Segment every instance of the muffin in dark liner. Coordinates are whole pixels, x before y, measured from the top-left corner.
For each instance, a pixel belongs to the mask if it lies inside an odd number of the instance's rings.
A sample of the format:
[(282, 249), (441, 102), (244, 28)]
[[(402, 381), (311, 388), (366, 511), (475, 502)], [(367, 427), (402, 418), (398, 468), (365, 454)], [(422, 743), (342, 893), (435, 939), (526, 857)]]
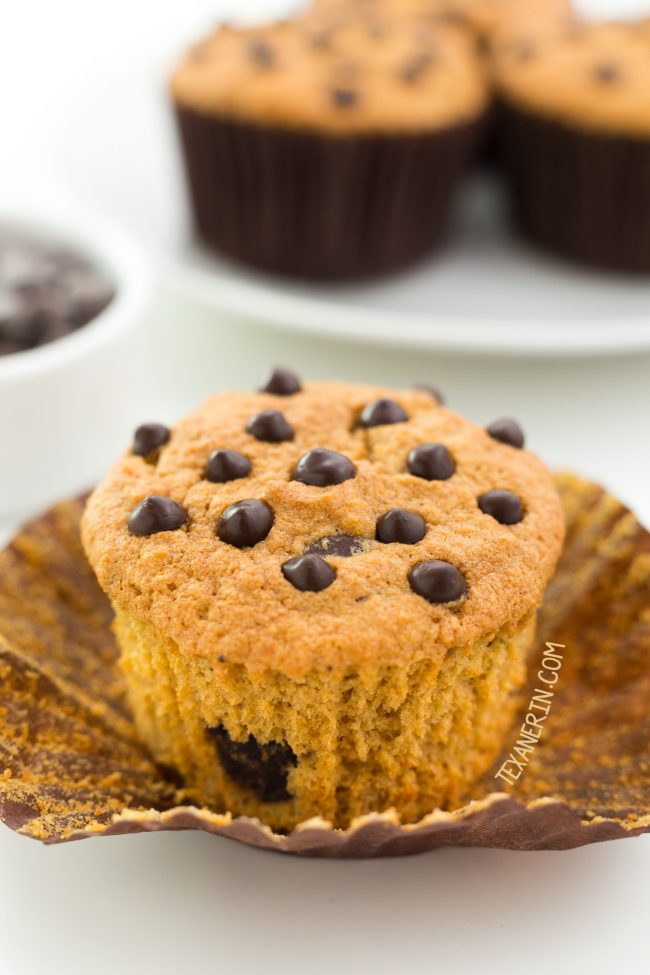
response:
[(329, 17), (312, 14), (250, 28), (222, 27), (186, 53), (172, 76), (170, 87), (178, 123), (195, 224), (201, 238), (220, 253), (266, 271), (315, 280), (364, 278), (401, 268), (435, 248), (444, 234), (454, 191), (479, 144), (489, 97), (484, 70), (468, 33), (447, 25), (426, 23), (412, 17), (366, 18), (352, 12)]
[(571, 259), (618, 271), (650, 272), (650, 139), (584, 130), (525, 112), (517, 106), (502, 101), (499, 107), (500, 153), (512, 194), (516, 220), (527, 238), (553, 252)]
[[(51, 844), (89, 837), (166, 830), (198, 829), (260, 848), (312, 857), (357, 858), (407, 855), (449, 845), (492, 847), (520, 850), (563, 849), (650, 832), (650, 719), (647, 706), (650, 690), (650, 536), (623, 505), (599, 487), (567, 474), (557, 478), (569, 528), (565, 549), (540, 614), (536, 653), (530, 663), (530, 686), (522, 700), (522, 711), (495, 767), (472, 789), (472, 802), (451, 811), (434, 810), (419, 823), (403, 825), (392, 811), (365, 816), (345, 831), (334, 830), (322, 820), (312, 820), (286, 835), (275, 834), (262, 823), (192, 806), (191, 799), (168, 771), (155, 766), (138, 740), (126, 708), (116, 646), (110, 629), (111, 611), (83, 555), (78, 531), (84, 500), (63, 503), (25, 528), (0, 557), (0, 820), (23, 835)], [(510, 784), (494, 777), (521, 737), (521, 723), (538, 682), (539, 662), (546, 642), (561, 646), (563, 665), (542, 737), (518, 779)]]
[(476, 121), (429, 133), (382, 135), (339, 135), (267, 128), (245, 122), (217, 119), (183, 107), (176, 109), (194, 215), (199, 236), (209, 245), (229, 257), (267, 271), (311, 279), (361, 278), (396, 270), (435, 249), (444, 236), (454, 191), (481, 140), (482, 122)]

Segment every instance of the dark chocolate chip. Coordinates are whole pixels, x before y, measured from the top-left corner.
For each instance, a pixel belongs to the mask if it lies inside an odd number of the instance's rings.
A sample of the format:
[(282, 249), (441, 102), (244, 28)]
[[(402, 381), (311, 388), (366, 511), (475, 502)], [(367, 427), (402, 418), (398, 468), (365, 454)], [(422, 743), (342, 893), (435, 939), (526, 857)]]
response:
[(325, 560), (318, 555), (312, 553), (299, 556), (291, 559), (284, 563), (282, 567), (282, 572), (285, 578), (297, 589), (301, 591), (318, 592), (327, 588), (333, 583), (336, 577), (336, 572)]
[(486, 492), (478, 498), (478, 505), (481, 511), (491, 516), (499, 523), (505, 525), (513, 525), (522, 521), (524, 515), (522, 504), (518, 496), (509, 491), (496, 489)]
[(418, 383), (413, 386), (413, 389), (427, 393), (440, 405), (444, 405), (445, 399), (441, 392), (435, 387), (426, 383)]
[(212, 483), (223, 483), (247, 477), (251, 473), (252, 465), (248, 458), (235, 450), (217, 450), (211, 454), (206, 465), (205, 478)]
[(455, 566), (443, 561), (433, 560), (423, 562), (413, 567), (409, 573), (408, 579), (412, 590), (418, 595), (435, 604), (441, 604), (454, 602), (462, 598), (467, 592), (465, 579), (459, 570)]
[(448, 480), (455, 472), (455, 463), (447, 447), (443, 444), (429, 443), (413, 448), (408, 455), (407, 462), (408, 471), (413, 475), (430, 481), (435, 480)]
[(426, 533), (426, 524), (423, 518), (418, 514), (404, 509), (396, 508), (390, 510), (378, 519), (376, 527), (376, 537), (380, 542), (389, 543), (416, 544), (424, 538)]
[(168, 442), (171, 434), (169, 428), (161, 424), (155, 423), (147, 423), (139, 426), (135, 431), (132, 449), (134, 455), (146, 458), (154, 455), (158, 452), (160, 448)]
[(331, 556), (347, 558), (363, 553), (366, 550), (367, 540), (345, 534), (327, 536), (310, 544), (306, 550), (305, 554), (314, 554), (324, 556)]
[(260, 801), (273, 803), (292, 799), (287, 787), (289, 771), (298, 764), (296, 755), (288, 744), (274, 741), (261, 744), (250, 734), (245, 742), (233, 741), (223, 725), (206, 729), (215, 743), (222, 767), (230, 779), (239, 785), (250, 789)]
[(36, 309), (22, 311), (5, 323), (2, 329), (2, 339), (16, 346), (18, 350), (29, 350), (42, 343), (46, 336), (50, 327), (54, 324), (52, 315), (43, 309), (35, 308)]
[(322, 448), (315, 448), (304, 454), (298, 462), (293, 474), (293, 480), (312, 486), (325, 487), (339, 484), (354, 477), (356, 473), (356, 469), (353, 463), (345, 456), (335, 451)]
[(138, 536), (147, 536), (162, 532), (173, 531), (185, 525), (187, 521), (187, 513), (183, 507), (170, 498), (157, 495), (149, 495), (133, 511), (128, 520), (128, 527), (131, 533)]
[(360, 415), (360, 425), (367, 428), (404, 422), (408, 421), (408, 416), (402, 407), (395, 401), (388, 399), (379, 399), (366, 405)]
[(433, 64), (434, 59), (430, 51), (417, 54), (407, 61), (401, 70), (400, 75), (401, 79), (409, 84), (413, 84), (419, 81)]
[(260, 391), (282, 396), (289, 396), (300, 392), (302, 388), (299, 378), (291, 370), (276, 367), (273, 371), (267, 383)]
[(272, 68), (275, 62), (275, 53), (269, 44), (264, 41), (259, 40), (250, 42), (248, 50), (250, 58), (260, 67), (265, 68)]
[(267, 537), (274, 523), (274, 515), (272, 510), (265, 502), (253, 499), (247, 499), (235, 503), (227, 508), (222, 514), (217, 525), (217, 535), (224, 542), (238, 548), (245, 548), (253, 546)]
[(317, 50), (330, 50), (334, 34), (332, 30), (321, 29), (310, 35), (310, 41), (313, 48)]
[(246, 432), (260, 441), (276, 443), (294, 440), (294, 431), (281, 412), (270, 409), (266, 409), (252, 417), (247, 424)]
[(518, 423), (514, 420), (509, 418), (504, 418), (491, 423), (486, 429), (487, 433), (494, 439), (505, 444), (519, 449), (523, 448), (525, 441), (524, 435), (522, 430)]
[(349, 108), (355, 106), (358, 100), (358, 96), (357, 92), (349, 88), (334, 88), (331, 93), (332, 100), (335, 105), (340, 108)]
[(604, 63), (596, 66), (594, 70), (594, 76), (597, 81), (604, 84), (610, 84), (619, 80), (621, 76), (621, 70), (617, 65)]

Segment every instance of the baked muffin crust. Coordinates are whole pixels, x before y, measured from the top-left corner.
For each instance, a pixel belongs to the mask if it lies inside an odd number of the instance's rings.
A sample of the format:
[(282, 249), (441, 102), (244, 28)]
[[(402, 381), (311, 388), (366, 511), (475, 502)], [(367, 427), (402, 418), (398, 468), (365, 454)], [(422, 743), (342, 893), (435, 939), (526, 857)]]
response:
[(650, 19), (627, 23), (601, 23), (563, 19), (533, 26), (519, 24), (515, 30), (502, 32), (494, 51), (494, 73), (497, 89), (506, 100), (522, 110), (541, 115), (548, 119), (586, 130), (650, 138)]
[[(84, 543), (100, 583), (120, 610), (166, 634), (185, 653), (231, 664), (244, 663), (249, 673), (273, 670), (291, 677), (322, 671), (442, 660), (450, 647), (467, 647), (528, 615), (538, 604), (555, 565), (563, 539), (563, 514), (550, 474), (534, 454), (496, 439), (484, 429), (443, 408), (428, 392), (331, 383), (306, 383), (293, 395), (223, 393), (177, 424), (154, 460), (127, 452), (90, 499), (83, 524)], [(219, 525), (227, 509), (243, 501), (263, 502), (273, 514), (272, 527), (258, 543), (240, 548), (218, 537)], [(435, 604), (417, 593), (408, 580), (413, 568), (429, 561), (447, 562), (463, 576), (467, 593), (455, 602)], [(141, 501), (152, 495), (173, 499), (187, 514), (187, 522), (174, 530), (139, 537), (128, 529), (128, 520)], [(355, 467), (353, 476), (322, 486), (293, 478), (301, 458), (316, 448), (339, 453)], [(290, 583), (282, 566), (309, 551), (318, 553), (335, 571), (335, 580), (320, 591), (303, 591)], [(386, 543), (378, 538), (377, 522), (396, 508), (421, 517), (427, 529), (422, 540)], [(429, 479), (409, 472), (409, 454), (428, 443), (446, 446), (456, 468), (444, 479)], [(205, 478), (208, 461), (216, 450), (236, 451), (250, 461), (250, 475), (216, 483)], [(252, 417), (267, 409), (282, 413), (293, 432), (293, 438), (271, 443), (247, 432)], [(519, 498), (524, 515), (517, 523), (503, 524), (480, 507), (479, 498), (492, 491), (507, 491)], [(381, 418), (407, 416), (381, 425), (361, 425), (378, 414)], [(395, 412), (372, 406), (385, 400), (398, 408)], [(341, 536), (353, 541), (341, 549)]]
[(189, 51), (172, 78), (172, 95), (177, 105), (204, 114), (275, 126), (340, 133), (418, 132), (442, 129), (481, 116), (487, 101), (486, 81), (471, 39), (461, 31), (442, 25), (433, 27), (418, 20), (390, 18), (377, 22), (355, 17), (322, 17), (314, 15), (252, 28), (221, 27)]

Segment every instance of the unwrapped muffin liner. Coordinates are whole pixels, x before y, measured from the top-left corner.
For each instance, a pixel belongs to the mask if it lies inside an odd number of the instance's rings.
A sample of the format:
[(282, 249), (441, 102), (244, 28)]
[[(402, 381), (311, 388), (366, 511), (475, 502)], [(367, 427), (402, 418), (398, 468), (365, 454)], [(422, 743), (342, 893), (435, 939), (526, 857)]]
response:
[(310, 279), (347, 279), (362, 278), (398, 269), (436, 248), (445, 233), (452, 194), (481, 138), (482, 121), (463, 122), (438, 132), (388, 135), (341, 135), (268, 127), (204, 115), (181, 106), (176, 111), (195, 222), (199, 236), (214, 249), (235, 260), (273, 273)]
[(553, 253), (581, 262), (620, 271), (650, 273), (650, 139), (571, 128), (568, 124), (530, 114), (505, 100), (498, 107), (500, 154), (512, 195), (516, 220), (525, 236)]
[[(171, 771), (156, 766), (140, 743), (129, 716), (111, 628), (111, 610), (84, 557), (78, 532), (84, 499), (62, 503), (26, 527), (0, 556), (0, 819), (14, 831), (50, 843), (127, 833), (198, 829), (261, 848), (306, 856), (352, 858), (407, 855), (450, 845), (493, 847), (517, 850), (568, 849), (600, 841), (640, 835), (650, 829), (650, 536), (622, 504), (595, 485), (568, 474), (557, 477), (569, 524), (565, 549), (540, 614), (538, 633), (520, 713), (494, 767), (473, 789), (472, 800), (458, 810), (434, 811), (416, 824), (401, 825), (394, 811), (375, 813), (354, 822), (347, 831), (335, 830), (322, 820), (311, 820), (287, 835), (277, 835), (260, 822), (194, 807)], [(531, 747), (531, 705), (541, 731)]]

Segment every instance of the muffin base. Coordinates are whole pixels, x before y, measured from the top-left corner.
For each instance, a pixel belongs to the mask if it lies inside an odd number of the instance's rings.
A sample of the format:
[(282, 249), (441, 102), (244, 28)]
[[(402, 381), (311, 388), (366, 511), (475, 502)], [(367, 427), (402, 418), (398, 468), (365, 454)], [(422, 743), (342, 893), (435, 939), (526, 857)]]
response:
[(188, 655), (150, 626), (118, 610), (114, 627), (122, 653), (121, 662), (138, 731), (158, 762), (178, 770), (192, 799), (218, 811), (258, 818), (276, 830), (285, 831), (317, 815), (344, 829), (358, 815), (395, 808), (404, 822), (413, 822), (435, 807), (448, 808), (463, 802), (471, 785), (495, 761), (513, 717), (534, 632), (532, 615), (483, 644), (448, 651), (438, 671), (431, 662), (420, 662), (407, 670), (395, 665), (370, 672), (312, 673), (299, 682), (272, 671), (252, 676), (244, 667)]
[(513, 196), (516, 218), (524, 235), (556, 254), (581, 262), (621, 271), (650, 272), (650, 140), (581, 130), (556, 121), (529, 114), (511, 103), (500, 105), (500, 150)]
[(363, 278), (395, 270), (434, 249), (443, 238), (453, 192), (480, 141), (483, 124), (476, 120), (432, 133), (337, 136), (297, 130), (272, 130), (255, 124), (214, 118), (177, 105), (176, 111), (198, 236), (213, 248), (236, 260), (274, 273), (311, 279)]

